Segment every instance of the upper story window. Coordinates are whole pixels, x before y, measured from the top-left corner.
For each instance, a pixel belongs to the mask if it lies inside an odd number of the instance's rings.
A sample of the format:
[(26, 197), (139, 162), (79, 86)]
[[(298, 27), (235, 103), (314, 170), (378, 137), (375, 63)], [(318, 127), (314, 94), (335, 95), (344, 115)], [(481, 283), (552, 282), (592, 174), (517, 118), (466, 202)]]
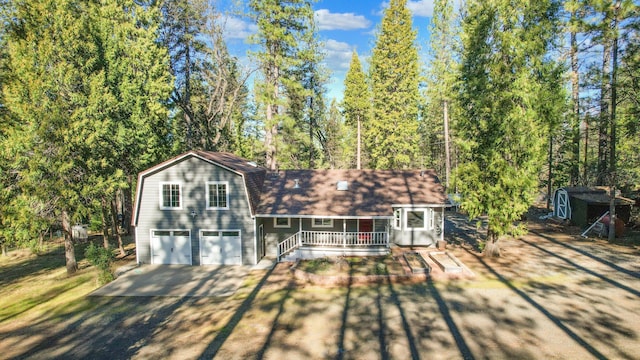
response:
[(229, 201), (228, 182), (207, 182), (207, 209), (229, 209)]
[(328, 228), (333, 227), (333, 219), (325, 218), (316, 218), (312, 219), (312, 227), (316, 227), (320, 228), (321, 227)]
[(182, 196), (181, 188), (181, 184), (177, 183), (162, 183), (160, 189), (160, 209), (181, 209), (182, 205), (181, 194)]

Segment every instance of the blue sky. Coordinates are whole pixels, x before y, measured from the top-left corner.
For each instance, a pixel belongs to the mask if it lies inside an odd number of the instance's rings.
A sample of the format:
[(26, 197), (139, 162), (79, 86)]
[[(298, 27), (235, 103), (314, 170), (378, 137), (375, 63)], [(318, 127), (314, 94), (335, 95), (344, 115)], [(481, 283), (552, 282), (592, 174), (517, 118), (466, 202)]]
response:
[[(365, 67), (375, 42), (375, 33), (381, 21), (384, 8), (388, 5), (388, 1), (374, 0), (319, 0), (313, 5), (319, 30), (319, 36), (324, 45), (324, 50), (326, 55), (325, 64), (330, 73), (331, 77), (327, 86), (327, 100), (334, 98), (341, 100), (342, 96), (344, 78), (350, 63), (352, 51), (357, 50), (359, 56)], [(422, 56), (423, 62), (425, 62), (428, 46), (429, 21), (432, 15), (433, 7), (433, 0), (408, 0), (407, 7), (412, 11), (414, 28), (418, 33), (417, 45)], [(246, 43), (246, 36), (256, 31), (256, 25), (238, 16), (232, 16), (226, 20), (226, 37), (230, 51), (247, 63), (246, 54), (248, 47)], [(240, 3), (247, 4), (246, 0)]]

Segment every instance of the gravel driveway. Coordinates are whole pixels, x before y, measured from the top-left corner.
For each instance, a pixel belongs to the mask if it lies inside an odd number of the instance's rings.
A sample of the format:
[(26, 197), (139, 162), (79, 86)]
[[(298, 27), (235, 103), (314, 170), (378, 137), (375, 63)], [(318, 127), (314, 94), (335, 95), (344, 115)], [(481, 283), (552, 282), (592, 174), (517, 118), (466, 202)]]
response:
[[(284, 263), (271, 270), (250, 271), (239, 289), (231, 296), (205, 297), (87, 297), (83, 304), (29, 323), (15, 325), (11, 330), (0, 328), (0, 348), (4, 349), (1, 357), (42, 359), (57, 358), (75, 359), (164, 358), (185, 359), (208, 358), (233, 359), (261, 358), (360, 359), (585, 359), (596, 358), (637, 359), (640, 351), (640, 253), (637, 248), (612, 245), (602, 241), (586, 241), (560, 227), (532, 223), (530, 235), (504, 242), (502, 259), (481, 258), (469, 245), (450, 246), (449, 250), (477, 275), (474, 279), (429, 281), (412, 285), (383, 284), (328, 288), (296, 283)], [(447, 233), (449, 242), (474, 242), (475, 226), (459, 216), (449, 214)]]

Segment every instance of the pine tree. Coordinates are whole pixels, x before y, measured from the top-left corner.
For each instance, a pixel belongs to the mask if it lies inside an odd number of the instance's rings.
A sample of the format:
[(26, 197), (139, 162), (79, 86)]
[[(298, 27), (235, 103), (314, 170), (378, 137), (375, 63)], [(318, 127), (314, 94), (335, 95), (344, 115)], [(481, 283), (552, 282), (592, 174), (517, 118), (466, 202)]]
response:
[[(264, 105), (265, 117), (264, 115), (266, 164), (269, 169), (276, 170), (284, 157), (293, 155), (292, 150), (280, 155), (281, 151), (289, 142), (304, 143), (304, 130), (299, 128), (299, 120), (302, 113), (300, 99), (306, 97), (299, 71), (309, 59), (308, 54), (304, 53), (304, 44), (310, 44), (309, 37), (313, 31), (313, 11), (310, 0), (270, 0), (266, 1), (252, 0), (250, 4), (259, 32), (251, 39), (262, 49), (252, 54), (259, 61), (262, 78), (256, 83), (257, 101)], [(281, 130), (289, 136), (286, 142), (278, 137)], [(297, 107), (289, 108), (290, 103)]]
[(549, 41), (557, 31), (557, 4), (552, 1), (539, 1), (535, 2), (494, 0), (490, 1), (469, 1), (467, 14), (463, 20), (463, 50), (460, 92), (461, 107), (464, 112), (457, 125), (458, 142), (464, 155), (457, 172), (458, 185), (462, 191), (462, 206), (472, 218), (484, 214), (488, 214), (488, 227), (484, 253), (489, 256), (500, 255), (499, 238), (504, 235), (521, 233), (522, 229), (515, 224), (532, 203), (538, 186), (538, 177), (544, 157), (545, 135), (560, 116), (564, 99), (561, 83), (560, 67), (546, 56), (552, 45)]
[(456, 49), (455, 42), (458, 36), (453, 23), (453, 4), (448, 0), (437, 0), (434, 4), (434, 14), (431, 22), (430, 35), (431, 60), (427, 80), (427, 104), (426, 115), (422, 120), (421, 133), (430, 138), (430, 147), (433, 153), (441, 153), (443, 148), (445, 153), (441, 155), (444, 159), (444, 165), (439, 167), (444, 168), (445, 184), (449, 187), (451, 172), (450, 121), (450, 117), (453, 107), (456, 64), (454, 57)]
[(71, 237), (71, 223), (85, 220), (105, 197), (110, 198), (117, 189), (126, 187), (125, 170), (127, 166), (136, 169), (158, 159), (153, 156), (166, 154), (161, 145), (166, 137), (164, 101), (169, 97), (169, 78), (162, 53), (155, 45), (156, 20), (153, 7), (141, 7), (132, 2), (116, 1), (98, 4), (69, 0), (62, 1), (33, 0), (12, 6), (7, 38), (10, 78), (4, 90), (8, 111), (18, 120), (6, 141), (7, 149), (13, 156), (12, 168), (18, 173), (20, 191), (47, 205), (60, 218), (65, 236), (65, 253), (68, 274), (77, 270), (74, 246)]
[(174, 152), (182, 152), (186, 150), (199, 148), (198, 123), (202, 108), (197, 103), (194, 99), (202, 98), (203, 67), (207, 66), (205, 52), (205, 46), (202, 37), (206, 24), (206, 18), (205, 14), (207, 2), (203, 0), (190, 0), (180, 1), (165, 0), (160, 1), (162, 13), (162, 22), (159, 32), (161, 42), (170, 53), (170, 69), (175, 81), (170, 104), (176, 108), (174, 130)]
[(330, 105), (326, 123), (322, 124), (324, 141), (322, 143), (327, 166), (331, 169), (348, 169), (353, 160), (350, 158), (353, 148), (353, 136), (349, 128), (345, 124), (337, 103), (336, 99), (333, 99)]
[(373, 115), (369, 125), (366, 129), (366, 145), (370, 158), (370, 167), (378, 169), (397, 169), (415, 166), (418, 152), (418, 107), (420, 98), (419, 89), (420, 76), (419, 69), (418, 52), (415, 44), (416, 32), (412, 27), (411, 13), (406, 6), (406, 0), (391, 0), (388, 7), (385, 11), (371, 58), (370, 73), (373, 101)]
[(366, 76), (362, 69), (362, 66), (356, 51), (354, 49), (352, 56), (349, 69), (346, 75), (344, 84), (345, 88), (342, 105), (346, 123), (356, 134), (356, 152), (355, 156), (356, 169), (362, 169), (362, 157), (367, 158), (367, 156), (362, 154), (362, 137), (363, 129), (368, 126), (371, 113), (371, 94), (366, 80)]

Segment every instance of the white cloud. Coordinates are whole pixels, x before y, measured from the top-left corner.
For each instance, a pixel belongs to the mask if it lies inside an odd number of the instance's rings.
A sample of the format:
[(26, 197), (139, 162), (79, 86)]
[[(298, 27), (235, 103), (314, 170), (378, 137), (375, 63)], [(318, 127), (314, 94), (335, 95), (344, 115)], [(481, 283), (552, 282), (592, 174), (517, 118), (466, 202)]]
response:
[(325, 62), (330, 70), (337, 72), (348, 69), (350, 64), (353, 47), (347, 43), (330, 39), (325, 42)]
[(353, 13), (332, 13), (327, 9), (322, 9), (315, 11), (315, 18), (317, 22), (319, 30), (343, 30), (366, 29), (371, 25), (371, 22), (362, 15), (357, 15)]
[[(407, 8), (411, 11), (413, 16), (418, 17), (432, 17), (433, 13), (434, 5), (434, 0), (421, 0), (413, 1), (409, 0), (407, 3)], [(386, 9), (389, 5), (389, 1), (384, 1), (381, 5), (382, 9)], [(381, 17), (385, 11), (383, 10), (378, 13)]]
[(417, 1), (407, 1), (407, 7), (413, 12), (413, 16), (422, 17), (432, 17), (433, 13), (434, 5), (433, 0), (421, 0)]
[(222, 24), (224, 31), (224, 37), (227, 39), (244, 39), (248, 37), (248, 36), (257, 32), (257, 27), (255, 24), (248, 22), (236, 17), (228, 17), (222, 20)]

